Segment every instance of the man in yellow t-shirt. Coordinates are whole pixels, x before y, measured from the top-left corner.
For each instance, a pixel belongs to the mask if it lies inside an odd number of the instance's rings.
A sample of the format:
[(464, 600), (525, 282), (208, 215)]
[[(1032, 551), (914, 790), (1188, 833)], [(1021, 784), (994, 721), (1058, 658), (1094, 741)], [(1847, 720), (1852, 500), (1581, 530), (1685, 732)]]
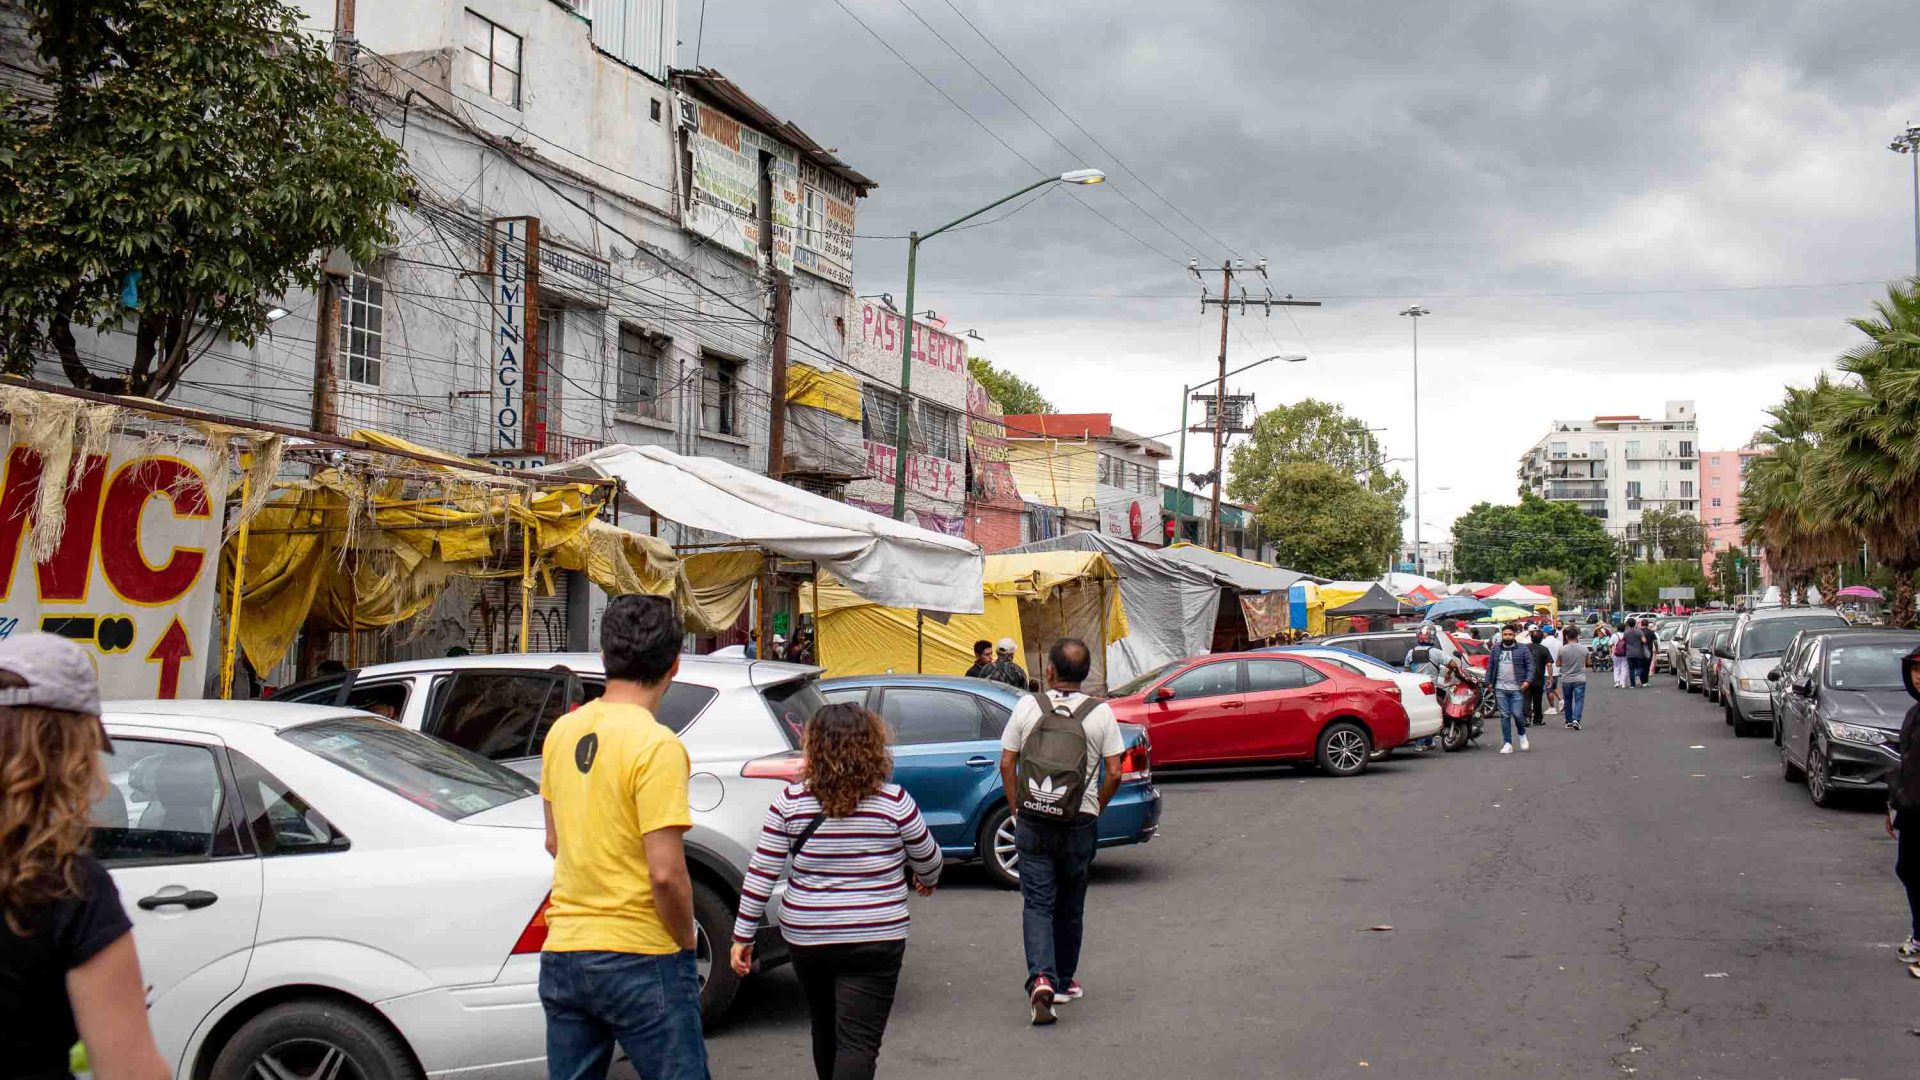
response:
[(709, 1080), (700, 1016), (692, 895), (681, 839), (691, 822), (688, 800), (689, 760), (684, 745), (654, 717), (676, 671), (684, 624), (666, 598), (631, 595), (614, 598), (602, 618), (601, 638), (607, 685), (602, 697), (560, 718), (545, 737), (542, 772), (547, 848), (556, 860), (539, 988), (547, 1019), (548, 1076), (553, 1080), (604, 1080), (617, 1042), (645, 1080)]

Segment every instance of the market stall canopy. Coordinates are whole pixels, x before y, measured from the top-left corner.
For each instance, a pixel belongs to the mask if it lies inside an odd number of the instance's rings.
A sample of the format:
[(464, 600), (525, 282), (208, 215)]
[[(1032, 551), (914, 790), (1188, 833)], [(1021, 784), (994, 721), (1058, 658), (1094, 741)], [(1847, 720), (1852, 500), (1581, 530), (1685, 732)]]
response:
[(1325, 580), (1296, 571), (1255, 561), (1181, 541), (1162, 550), (1164, 556), (1208, 571), (1232, 586), (1243, 591), (1260, 592), (1286, 591), (1296, 582), (1304, 580), (1318, 584)]
[(983, 561), (979, 547), (969, 541), (898, 522), (788, 485), (715, 458), (681, 456), (658, 446), (608, 446), (546, 470), (566, 475), (587, 474), (621, 480), (625, 504), (676, 523), (762, 547), (786, 558), (817, 562), (862, 597), (881, 605), (977, 615), (983, 611)]
[(1549, 592), (1542, 592), (1512, 580), (1508, 585), (1501, 587), (1486, 595), (1475, 594), (1481, 599), (1490, 603), (1502, 602), (1525, 606), (1544, 606), (1557, 609), (1557, 599)]
[(1405, 596), (1418, 588), (1424, 587), (1435, 595), (1443, 594), (1448, 588), (1447, 584), (1442, 580), (1428, 576), (1405, 572), (1390, 572), (1382, 577), (1381, 582), (1388, 590), (1396, 595)]
[(1098, 533), (1076, 532), (1034, 542), (1000, 553), (1004, 556), (1041, 552), (1085, 551), (1102, 553), (1118, 576), (1129, 633), (1108, 645), (1106, 674), (1109, 685), (1117, 685), (1163, 664), (1210, 651), (1221, 595), (1219, 580), (1213, 572), (1169, 558), (1157, 550)]
[(1373, 583), (1363, 595), (1324, 612), (1329, 617), (1368, 616), (1388, 616), (1413, 612), (1413, 608), (1403, 602), (1377, 583)]
[(1418, 586), (1401, 595), (1407, 600), (1416, 605), (1430, 604), (1439, 599), (1442, 594), (1431, 590), (1424, 586)]
[(1840, 589), (1836, 593), (1836, 598), (1878, 600), (1883, 599), (1882, 594), (1869, 586), (1857, 585)]
[(1480, 582), (1461, 582), (1449, 587), (1447, 591), (1453, 595), (1465, 595), (1478, 596), (1481, 590), (1486, 589), (1496, 590), (1500, 587), (1496, 583)]

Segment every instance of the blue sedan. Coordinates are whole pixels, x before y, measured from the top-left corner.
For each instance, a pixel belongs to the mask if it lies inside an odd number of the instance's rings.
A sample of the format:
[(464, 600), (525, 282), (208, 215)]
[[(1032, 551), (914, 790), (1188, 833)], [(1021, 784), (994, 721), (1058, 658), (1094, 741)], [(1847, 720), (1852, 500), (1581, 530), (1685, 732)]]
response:
[[(913, 796), (945, 857), (961, 860), (982, 858), (990, 874), (1005, 887), (1018, 886), (1018, 854), (999, 768), (1000, 738), (1012, 709), (1025, 692), (1000, 683), (957, 676), (873, 675), (822, 680), (820, 690), (829, 702), (861, 704), (883, 716), (894, 733), (895, 780)], [(1148, 842), (1156, 834), (1161, 810), (1161, 795), (1152, 782), (1149, 745), (1145, 728), (1122, 723), (1124, 743), (1122, 784), (1100, 818), (1098, 844), (1105, 847)]]

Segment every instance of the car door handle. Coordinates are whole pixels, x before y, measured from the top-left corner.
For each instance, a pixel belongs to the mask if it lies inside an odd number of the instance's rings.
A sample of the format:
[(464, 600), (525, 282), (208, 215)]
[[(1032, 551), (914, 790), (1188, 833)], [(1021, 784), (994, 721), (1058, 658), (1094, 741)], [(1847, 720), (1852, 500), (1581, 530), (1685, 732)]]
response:
[(217, 894), (202, 890), (191, 890), (183, 892), (170, 894), (158, 893), (138, 899), (137, 905), (141, 909), (151, 911), (170, 906), (180, 906), (192, 910), (208, 907), (218, 901)]
[(1244, 701), (1231, 701), (1223, 702), (1220, 707), (1223, 709), (1240, 709), (1244, 707)]
[(966, 760), (965, 764), (972, 768), (983, 768), (993, 764), (992, 759), (982, 756), (974, 756)]

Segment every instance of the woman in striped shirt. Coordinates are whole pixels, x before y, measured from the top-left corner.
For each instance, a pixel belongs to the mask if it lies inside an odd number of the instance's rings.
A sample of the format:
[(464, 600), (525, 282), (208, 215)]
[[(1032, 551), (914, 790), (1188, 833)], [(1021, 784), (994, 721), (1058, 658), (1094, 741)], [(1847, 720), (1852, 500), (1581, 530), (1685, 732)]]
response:
[(907, 900), (909, 866), (915, 891), (931, 896), (941, 869), (941, 855), (910, 795), (889, 781), (892, 769), (886, 725), (878, 715), (852, 704), (821, 707), (804, 727), (802, 747), (807, 763), (804, 779), (785, 788), (770, 809), (742, 891), (731, 956), (733, 969), (744, 976), (751, 969), (753, 941), (771, 891), (791, 855), (791, 869), (781, 915), (781, 930), (809, 1005), (814, 1061), (818, 1080), (863, 1080), (874, 1076), (879, 1048), (894, 998), (910, 925)]

